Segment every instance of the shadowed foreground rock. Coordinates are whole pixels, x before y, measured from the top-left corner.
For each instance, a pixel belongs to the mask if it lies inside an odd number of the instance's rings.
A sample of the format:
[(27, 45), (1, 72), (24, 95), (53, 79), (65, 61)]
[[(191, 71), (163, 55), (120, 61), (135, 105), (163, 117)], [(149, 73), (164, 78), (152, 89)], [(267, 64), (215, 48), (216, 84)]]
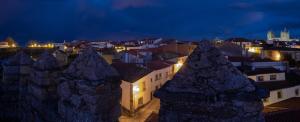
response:
[(221, 54), (219, 50), (214, 47), (208, 42), (202, 42), (199, 47), (197, 47), (187, 60), (183, 67), (176, 75), (173, 79), (169, 81), (158, 91), (154, 95), (161, 99), (161, 107), (159, 113), (159, 121), (164, 122), (187, 122), (185, 121), (201, 122), (214, 121), (212, 122), (231, 121), (238, 122), (249, 121), (251, 122), (264, 121), (262, 113), (263, 105), (260, 99), (256, 93), (256, 87), (244, 76)]
[(45, 51), (33, 65), (32, 71), (31, 74), (31, 81), (29, 84), (28, 90), (29, 94), (28, 96), (29, 106), (31, 107), (30, 110), (31, 117), (26, 117), (30, 119), (29, 121), (58, 121), (59, 119), (57, 108), (58, 97), (57, 92), (58, 79), (60, 72), (60, 68), (56, 59), (50, 53), (46, 52)]
[(15, 55), (7, 60), (3, 65), (3, 79), (1, 85), (1, 89), (2, 93), (0, 97), (0, 120), (8, 121), (9, 120), (21, 121), (23, 118), (26, 118), (27, 114), (25, 109), (27, 109), (26, 97), (27, 93), (27, 86), (29, 81), (31, 69), (32, 63), (33, 65), (33, 60), (27, 55), (22, 51), (20, 51)]
[(64, 71), (64, 75), (61, 79), (61, 82), (58, 88), (58, 92), (60, 99), (58, 105), (58, 111), (61, 116), (63, 120), (70, 122), (75, 122), (73, 121), (82, 122), (117, 122), (120, 115), (121, 108), (120, 105), (121, 92), (119, 75), (112, 67), (91, 48), (89, 48), (77, 57), (68, 68)]

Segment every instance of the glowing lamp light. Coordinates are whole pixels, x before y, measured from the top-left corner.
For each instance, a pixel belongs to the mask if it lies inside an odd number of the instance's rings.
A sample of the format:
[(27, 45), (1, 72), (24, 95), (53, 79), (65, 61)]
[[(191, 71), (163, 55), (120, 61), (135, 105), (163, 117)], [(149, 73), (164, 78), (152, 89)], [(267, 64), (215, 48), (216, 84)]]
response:
[(254, 48), (250, 48), (249, 51), (250, 52), (254, 53), (255, 51), (255, 49)]
[(14, 44), (12, 44), (12, 47), (16, 47), (16, 45)]
[(281, 58), (280, 52), (279, 54), (278, 52), (275, 56), (276, 60), (280, 60)]
[(137, 93), (138, 92), (140, 91), (140, 88), (137, 86), (133, 86), (133, 92)]
[(176, 65), (177, 68), (180, 68), (183, 64), (184, 63), (178, 62)]

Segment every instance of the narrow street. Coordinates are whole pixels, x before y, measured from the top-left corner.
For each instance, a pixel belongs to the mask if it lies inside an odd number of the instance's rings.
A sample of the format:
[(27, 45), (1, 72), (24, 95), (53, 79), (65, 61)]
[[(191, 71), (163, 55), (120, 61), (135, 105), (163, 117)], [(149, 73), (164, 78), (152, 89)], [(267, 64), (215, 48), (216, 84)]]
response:
[(152, 112), (158, 113), (160, 107), (160, 103), (159, 99), (154, 98), (151, 102), (139, 110), (134, 117), (132, 117), (122, 114), (122, 115), (119, 119), (120, 122), (144, 122), (149, 116)]

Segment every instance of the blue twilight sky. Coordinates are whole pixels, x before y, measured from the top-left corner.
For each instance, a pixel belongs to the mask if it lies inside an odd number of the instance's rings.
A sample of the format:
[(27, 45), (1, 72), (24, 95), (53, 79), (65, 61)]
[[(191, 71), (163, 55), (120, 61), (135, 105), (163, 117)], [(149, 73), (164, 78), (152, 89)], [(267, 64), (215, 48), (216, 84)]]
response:
[(156, 37), (175, 38), (185, 40), (197, 40), (207, 38), (207, 39), (217, 37), (223, 38), (236, 37), (259, 38), (264, 39), (268, 30), (271, 29), (278, 33), (281, 30), (286, 26), (291, 32), (292, 36), (296, 37), (300, 36), (300, 0), (0, 0), (0, 40), (7, 36), (11, 36), (21, 43), (31, 39), (47, 41), (52, 40), (95, 39), (102, 39), (123, 40), (147, 37)]

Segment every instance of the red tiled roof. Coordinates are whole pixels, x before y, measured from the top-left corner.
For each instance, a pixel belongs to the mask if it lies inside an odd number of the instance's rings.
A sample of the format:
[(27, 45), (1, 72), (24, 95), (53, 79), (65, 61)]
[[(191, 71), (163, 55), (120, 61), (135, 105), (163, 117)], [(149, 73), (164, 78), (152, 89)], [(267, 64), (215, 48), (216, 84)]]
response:
[(169, 61), (155, 60), (156, 61), (152, 61), (146, 64), (146, 68), (147, 67), (152, 70), (159, 70), (170, 66), (174, 64), (176, 63), (174, 63)]
[(142, 78), (152, 72), (150, 69), (143, 67), (136, 65), (138, 64), (128, 63), (123, 63), (119, 62), (117, 63), (113, 63), (112, 65), (118, 72), (121, 76), (123, 80), (127, 81), (128, 82), (134, 82)]

